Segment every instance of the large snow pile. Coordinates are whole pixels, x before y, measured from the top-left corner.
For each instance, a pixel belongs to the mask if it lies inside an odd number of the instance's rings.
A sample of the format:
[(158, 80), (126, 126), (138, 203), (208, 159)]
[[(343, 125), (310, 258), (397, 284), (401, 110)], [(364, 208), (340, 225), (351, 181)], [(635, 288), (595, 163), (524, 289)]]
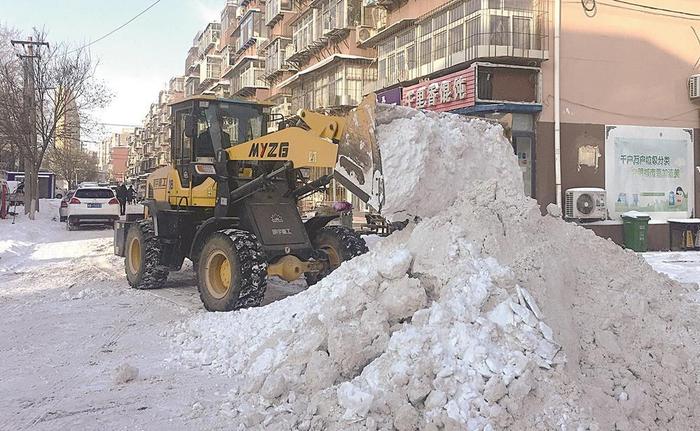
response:
[(585, 230), (551, 217), (542, 217), (535, 202), (523, 196), (520, 174), (510, 145), (502, 136), (500, 127), (447, 114), (431, 114), (396, 108), (384, 116), (377, 131), (383, 156), (387, 193), (396, 193), (386, 203), (391, 213), (415, 216), (422, 220), (380, 242), (370, 253), (350, 261), (311, 289), (266, 307), (225, 314), (204, 313), (175, 327), (171, 332), (177, 346), (173, 360), (212, 368), (230, 376), (230, 392), (211, 406), (228, 414), (239, 429), (349, 430), (354, 429), (481, 429), (694, 429), (699, 415), (698, 304), (686, 299), (692, 290), (654, 272), (642, 259)]

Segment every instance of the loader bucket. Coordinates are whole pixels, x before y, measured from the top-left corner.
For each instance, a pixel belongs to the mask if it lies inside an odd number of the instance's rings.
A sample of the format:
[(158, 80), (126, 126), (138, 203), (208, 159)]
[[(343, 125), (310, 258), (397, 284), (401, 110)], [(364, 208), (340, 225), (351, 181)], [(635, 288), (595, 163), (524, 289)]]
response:
[(359, 198), (380, 212), (384, 202), (384, 188), (380, 150), (375, 135), (377, 102), (375, 93), (366, 96), (357, 108), (350, 112), (346, 119), (345, 131), (338, 150), (338, 160), (335, 168), (334, 177), (344, 186)]

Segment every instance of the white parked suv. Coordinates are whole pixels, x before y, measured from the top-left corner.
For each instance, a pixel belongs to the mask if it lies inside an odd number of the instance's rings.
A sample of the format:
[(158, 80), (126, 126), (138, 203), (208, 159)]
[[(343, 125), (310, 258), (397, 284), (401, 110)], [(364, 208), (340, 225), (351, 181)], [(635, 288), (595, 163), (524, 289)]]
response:
[(119, 202), (110, 188), (104, 187), (91, 186), (78, 188), (68, 202), (67, 221), (67, 230), (73, 230), (80, 225), (95, 224), (113, 226), (114, 222), (120, 218), (120, 211)]

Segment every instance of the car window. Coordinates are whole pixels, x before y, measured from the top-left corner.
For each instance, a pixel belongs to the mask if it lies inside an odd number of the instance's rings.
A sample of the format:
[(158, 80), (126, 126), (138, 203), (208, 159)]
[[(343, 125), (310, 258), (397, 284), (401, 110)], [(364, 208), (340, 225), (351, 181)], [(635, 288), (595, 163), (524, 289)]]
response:
[(77, 198), (94, 198), (92, 199), (101, 198), (113, 198), (115, 193), (110, 189), (105, 188), (103, 189), (80, 189), (76, 191), (74, 196)]

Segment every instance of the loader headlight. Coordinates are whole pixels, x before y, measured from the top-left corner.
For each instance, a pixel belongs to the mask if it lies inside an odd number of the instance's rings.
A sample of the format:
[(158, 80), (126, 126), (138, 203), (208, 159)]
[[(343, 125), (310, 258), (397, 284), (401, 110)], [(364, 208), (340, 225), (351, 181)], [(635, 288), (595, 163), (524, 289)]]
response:
[(211, 175), (215, 174), (215, 169), (213, 165), (209, 164), (196, 164), (195, 167), (195, 171), (197, 174), (204, 175)]

